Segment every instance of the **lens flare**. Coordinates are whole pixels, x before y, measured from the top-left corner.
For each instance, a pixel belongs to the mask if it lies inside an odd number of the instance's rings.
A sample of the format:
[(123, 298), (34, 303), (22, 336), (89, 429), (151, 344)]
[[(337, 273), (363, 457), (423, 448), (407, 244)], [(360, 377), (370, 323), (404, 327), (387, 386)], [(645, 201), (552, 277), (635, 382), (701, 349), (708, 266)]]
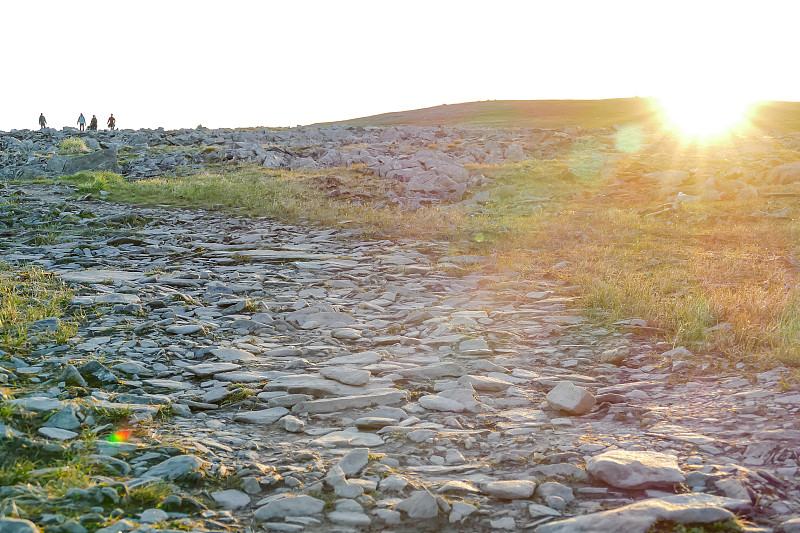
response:
[(725, 134), (743, 128), (747, 123), (747, 115), (754, 103), (754, 99), (740, 96), (728, 95), (721, 91), (717, 93), (704, 93), (700, 92), (684, 93), (678, 93), (662, 96), (657, 98), (665, 126), (678, 132), (687, 138), (705, 138)]
[(636, 153), (643, 147), (645, 135), (641, 127), (629, 125), (623, 127), (618, 130), (615, 140), (615, 146), (617, 150), (626, 153)]
[(107, 440), (110, 442), (123, 442), (127, 441), (130, 437), (130, 430), (120, 430), (109, 436)]

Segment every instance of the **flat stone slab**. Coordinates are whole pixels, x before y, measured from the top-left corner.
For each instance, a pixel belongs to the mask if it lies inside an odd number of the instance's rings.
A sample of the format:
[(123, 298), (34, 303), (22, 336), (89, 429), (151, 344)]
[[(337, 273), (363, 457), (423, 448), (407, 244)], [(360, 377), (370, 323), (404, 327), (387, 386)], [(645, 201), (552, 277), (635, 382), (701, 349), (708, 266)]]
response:
[(670, 487), (685, 481), (685, 477), (678, 466), (677, 457), (673, 455), (647, 451), (636, 451), (612, 450), (590, 458), (586, 463), (586, 470), (594, 477), (616, 488), (629, 489), (639, 489), (653, 487)]
[(733, 512), (745, 509), (751, 505), (749, 501), (732, 499), (703, 493), (689, 493), (657, 499), (650, 499), (606, 511), (579, 516), (543, 525), (535, 529), (535, 533), (606, 533), (612, 531), (618, 531), (628, 533), (646, 533), (654, 523), (660, 520), (668, 520), (679, 524), (694, 523), (708, 523), (735, 518)]
[(78, 433), (68, 430), (58, 428), (54, 427), (40, 427), (37, 431), (41, 434), (49, 438), (57, 440), (69, 440), (78, 437)]
[(327, 379), (320, 375), (298, 374), (277, 376), (264, 386), (264, 391), (286, 390), (287, 392), (309, 394), (316, 397), (335, 396), (350, 396), (366, 394), (368, 392), (382, 392), (390, 388), (394, 384), (391, 380), (384, 378), (371, 378), (368, 385), (361, 387), (353, 386)]
[(256, 359), (254, 355), (246, 351), (233, 348), (217, 348), (210, 350), (210, 353), (221, 361), (233, 363), (251, 361)]
[(201, 468), (204, 463), (202, 459), (194, 455), (179, 455), (166, 460), (152, 467), (146, 471), (143, 477), (171, 480), (179, 479)]
[(84, 271), (60, 273), (61, 279), (68, 282), (85, 283), (102, 283), (111, 281), (117, 284), (124, 282), (133, 282), (143, 278), (144, 274), (140, 272), (109, 270), (84, 270)]
[(369, 371), (354, 368), (340, 367), (326, 367), (321, 369), (320, 374), (329, 379), (352, 386), (361, 386), (365, 385), (369, 382), (371, 375)]
[(346, 366), (361, 367), (377, 363), (381, 361), (383, 357), (380, 353), (372, 351), (363, 352), (342, 356), (335, 357), (320, 363), (322, 366)]
[(4, 402), (4, 404), (14, 406), (27, 411), (38, 412), (45, 412), (56, 411), (64, 407), (64, 403), (58, 399), (46, 397), (26, 397), (24, 398), (14, 399)]
[(344, 446), (360, 446), (369, 447), (380, 446), (386, 443), (380, 436), (370, 433), (361, 432), (354, 428), (349, 428), (345, 430), (332, 432), (309, 442), (309, 445), (330, 448)]
[(224, 509), (233, 510), (242, 508), (246, 506), (250, 503), (251, 499), (246, 493), (235, 489), (229, 489), (227, 490), (217, 491), (210, 493), (212, 498)]
[(210, 376), (219, 373), (235, 370), (241, 367), (241, 365), (225, 362), (213, 362), (211, 363), (203, 363), (196, 365), (185, 367), (185, 370), (194, 374), (200, 377)]
[(255, 511), (254, 518), (258, 521), (265, 521), (274, 518), (282, 518), (296, 516), (309, 516), (321, 513), (325, 505), (323, 501), (307, 495), (301, 495), (294, 497), (288, 497), (272, 501)]
[(268, 409), (253, 411), (243, 411), (238, 413), (233, 416), (233, 421), (248, 423), (263, 425), (270, 425), (289, 413), (289, 410), (283, 407), (274, 407)]
[(536, 483), (528, 480), (508, 480), (506, 481), (497, 481), (486, 483), (482, 488), (485, 493), (495, 498), (512, 500), (523, 499), (528, 499), (533, 495), (536, 488)]
[(377, 405), (390, 405), (404, 400), (407, 396), (406, 391), (394, 390), (388, 390), (386, 391), (373, 391), (368, 394), (353, 396), (346, 396), (334, 398), (300, 402), (293, 407), (292, 411), (296, 413), (325, 413), (336, 412), (347, 409), (353, 409), (371, 407)]

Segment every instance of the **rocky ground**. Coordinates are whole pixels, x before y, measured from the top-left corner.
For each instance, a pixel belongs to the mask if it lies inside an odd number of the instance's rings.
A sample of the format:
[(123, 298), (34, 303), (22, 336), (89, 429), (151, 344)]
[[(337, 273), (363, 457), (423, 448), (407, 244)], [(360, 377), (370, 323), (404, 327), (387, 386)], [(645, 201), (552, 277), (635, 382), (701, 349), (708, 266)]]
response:
[[(74, 337), (59, 345), (42, 333), (30, 355), (0, 356), (1, 444), (55, 452), (86, 451), (103, 474), (56, 500), (33, 485), (0, 486), (0, 531), (260, 531), (431, 531), (644, 532), (660, 518), (680, 523), (723, 521), (736, 515), (750, 522), (749, 531), (800, 531), (800, 420), (800, 392), (787, 385), (788, 368), (763, 370), (652, 340), (645, 322), (631, 319), (612, 332), (587, 322), (575, 306), (571, 288), (544, 281), (536, 288), (519, 282), (515, 273), (456, 275), (462, 266), (490, 259), (448, 255), (446, 242), (370, 241), (356, 231), (293, 227), (258, 218), (235, 218), (215, 212), (122, 206), (86, 197), (77, 200), (66, 185), (2, 186), (0, 259), (13, 264), (32, 263), (58, 275), (76, 291), (71, 312), (83, 318)], [(162, 480), (172, 482), (160, 501), (139, 509), (120, 504), (128, 494)], [(51, 245), (35, 240), (43, 227), (59, 236)], [(41, 333), (59, 326), (53, 317), (32, 325)], [(119, 438), (107, 438), (117, 429), (128, 431)]]

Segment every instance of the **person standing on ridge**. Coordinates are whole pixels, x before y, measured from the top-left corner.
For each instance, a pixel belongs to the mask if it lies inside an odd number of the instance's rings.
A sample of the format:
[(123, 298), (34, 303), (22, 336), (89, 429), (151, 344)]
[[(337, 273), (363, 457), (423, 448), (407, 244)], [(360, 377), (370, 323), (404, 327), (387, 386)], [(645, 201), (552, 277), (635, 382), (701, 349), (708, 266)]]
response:
[(114, 130), (115, 128), (115, 119), (112, 112), (107, 122), (107, 124), (110, 130)]
[(85, 127), (86, 120), (82, 112), (77, 121), (78, 126), (79, 124), (79, 131), (84, 131)]
[(98, 130), (97, 129), (98, 123), (96, 116), (97, 115), (93, 115), (89, 125), (89, 130), (94, 131)]
[(47, 127), (47, 124), (45, 116), (41, 112), (39, 119), (40, 130), (41, 129), (43, 129)]

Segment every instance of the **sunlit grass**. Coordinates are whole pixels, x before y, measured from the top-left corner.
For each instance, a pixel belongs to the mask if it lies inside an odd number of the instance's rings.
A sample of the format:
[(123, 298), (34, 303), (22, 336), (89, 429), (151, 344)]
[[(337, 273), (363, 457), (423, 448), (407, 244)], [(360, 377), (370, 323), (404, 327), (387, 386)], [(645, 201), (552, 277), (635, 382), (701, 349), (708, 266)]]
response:
[(90, 152), (91, 151), (85, 141), (82, 139), (74, 137), (68, 137), (60, 142), (58, 146), (58, 153), (61, 155), (78, 155)]
[[(7, 264), (0, 264), (0, 345), (5, 351), (21, 348), (28, 342), (30, 335), (30, 323), (46, 318), (63, 316), (74, 293), (64, 283), (50, 273), (34, 268), (14, 269)], [(50, 336), (61, 343), (74, 334), (76, 326), (72, 320), (61, 321), (57, 330), (49, 333), (37, 332), (39, 338)]]
[[(431, 204), (410, 212), (385, 200), (391, 186), (360, 168), (292, 171), (278, 171), (246, 166), (190, 177), (166, 177), (129, 183), (108, 173), (85, 173), (64, 179), (80, 187), (107, 190), (109, 199), (142, 203), (207, 207), (243, 215), (272, 217), (283, 221), (360, 229), (391, 238), (429, 239), (448, 242), (448, 254), (475, 254), (493, 257), (493, 267), (478, 265), (455, 271), (516, 271), (519, 281), (557, 280), (575, 288), (582, 298), (578, 303), (592, 317), (609, 325), (629, 317), (643, 319), (668, 342), (714, 350), (736, 359), (748, 357), (800, 364), (797, 342), (800, 337), (800, 310), (793, 259), (800, 231), (792, 221), (800, 212), (785, 192), (794, 186), (760, 187), (760, 191), (781, 193), (773, 198), (742, 203), (732, 199), (673, 207), (676, 190), (642, 179), (640, 175), (661, 170), (686, 170), (691, 178), (680, 186), (681, 193), (700, 196), (710, 177), (724, 190), (728, 186), (742, 187), (776, 163), (800, 159), (798, 154), (771, 139), (724, 139), (716, 148), (688, 145), (670, 135), (636, 133), (630, 154), (612, 138), (586, 138), (556, 159), (520, 161), (499, 166), (470, 166), (495, 181), (481, 204)], [(753, 212), (789, 209), (788, 217), (753, 216)], [(766, 165), (764, 152), (775, 158)]]
[[(388, 188), (385, 182), (353, 169), (338, 169), (295, 171), (266, 170), (255, 166), (244, 166), (233, 171), (224, 168), (219, 172), (184, 177), (168, 176), (132, 182), (125, 181), (121, 176), (107, 172), (85, 172), (60, 178), (63, 182), (73, 184), (82, 192), (108, 191), (107, 200), (154, 205), (166, 205), (196, 207), (227, 211), (238, 215), (271, 217), (294, 223), (317, 223), (329, 226), (354, 224), (367, 231), (379, 233), (401, 231), (409, 237), (424, 236), (438, 238), (447, 237), (459, 229), (462, 216), (458, 211), (437, 206), (427, 206), (415, 212), (413, 218), (401, 208), (384, 202)], [(326, 187), (342, 191), (342, 199), (337, 199)], [(379, 210), (374, 207), (379, 201), (382, 205)]]

